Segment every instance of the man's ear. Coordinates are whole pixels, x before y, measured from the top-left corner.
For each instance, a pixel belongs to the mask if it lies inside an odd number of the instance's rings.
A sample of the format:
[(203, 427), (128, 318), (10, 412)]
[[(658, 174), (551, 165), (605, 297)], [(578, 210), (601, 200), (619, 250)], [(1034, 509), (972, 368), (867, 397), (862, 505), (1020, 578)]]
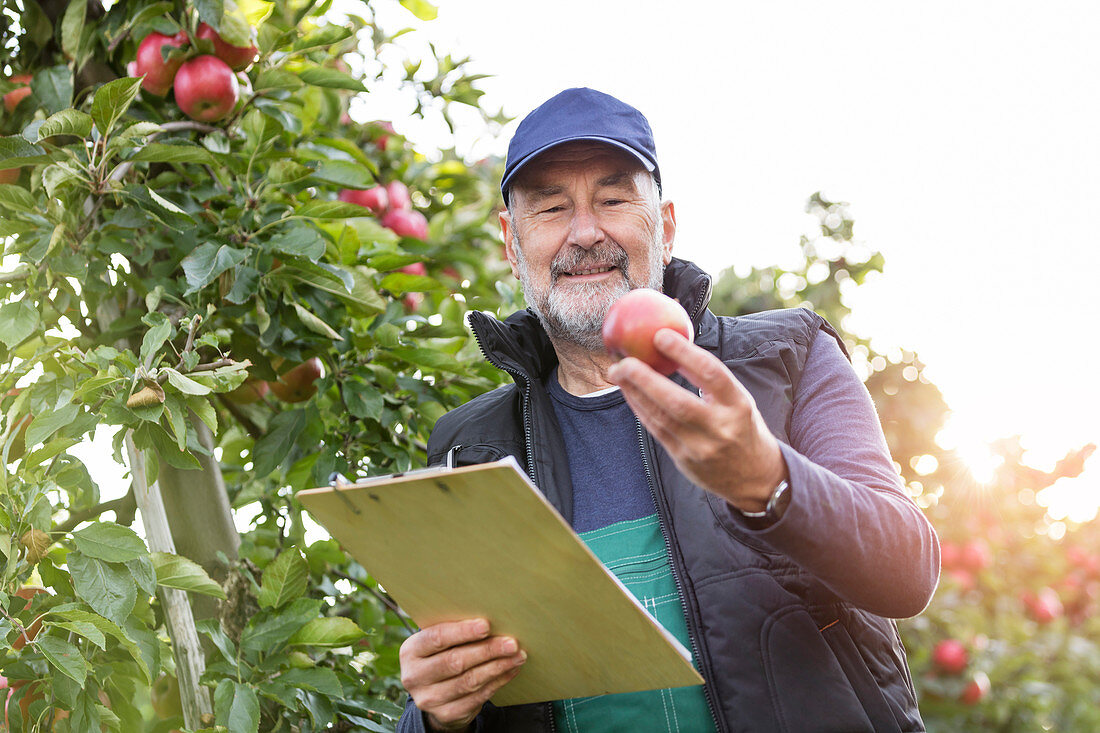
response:
[(663, 264), (668, 265), (672, 258), (672, 252), (676, 230), (676, 220), (674, 203), (671, 201), (664, 201), (661, 205), (661, 212), (662, 232), (664, 248), (663, 249)]
[(514, 246), (514, 234), (512, 228), (513, 223), (511, 213), (506, 209), (499, 211), (499, 220), (502, 234), (504, 241), (504, 250), (505, 256), (509, 263), (514, 277), (519, 278), (518, 261)]

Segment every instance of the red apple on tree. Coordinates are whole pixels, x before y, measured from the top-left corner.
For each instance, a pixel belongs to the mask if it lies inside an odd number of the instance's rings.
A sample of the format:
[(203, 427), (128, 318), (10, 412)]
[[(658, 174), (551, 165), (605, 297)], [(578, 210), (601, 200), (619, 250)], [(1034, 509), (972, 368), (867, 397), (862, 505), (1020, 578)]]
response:
[(368, 209), (377, 216), (383, 215), (389, 205), (389, 196), (386, 186), (376, 186), (366, 190), (346, 189), (340, 192), (338, 196), (340, 201), (357, 204)]
[(13, 112), (20, 102), (26, 97), (31, 94), (30, 84), (32, 76), (28, 74), (19, 74), (11, 77), (9, 81), (20, 86), (6, 93), (3, 98), (5, 108), (8, 113)]
[(1057, 592), (1051, 588), (1045, 586), (1038, 593), (1026, 592), (1022, 595), (1023, 602), (1028, 611), (1029, 616), (1038, 623), (1043, 625), (1048, 624), (1064, 614), (1064, 608), (1062, 602)]
[(653, 344), (653, 339), (657, 331), (663, 328), (671, 328), (693, 341), (693, 325), (687, 313), (678, 302), (663, 294), (651, 289), (642, 288), (633, 290), (624, 295), (611, 306), (604, 321), (602, 332), (604, 345), (609, 354), (619, 359), (629, 356), (636, 357), (667, 377), (677, 370), (676, 363), (659, 354)]
[(252, 404), (262, 399), (269, 392), (270, 388), (268, 382), (260, 380), (247, 379), (241, 386), (227, 394), (226, 397), (235, 404)]
[(381, 220), (382, 225), (390, 229), (402, 237), (411, 237), (425, 241), (428, 237), (429, 229), (427, 219), (419, 211), (403, 209), (392, 209)]
[(958, 561), (962, 567), (972, 572), (977, 573), (990, 566), (992, 562), (992, 553), (987, 543), (981, 540), (973, 539), (964, 544), (960, 549), (960, 555)]
[(316, 381), (323, 375), (323, 367), (319, 358), (314, 357), (282, 374), (278, 381), (270, 383), (271, 391), (283, 401), (293, 403), (302, 402), (313, 396), (317, 390)]
[(965, 670), (969, 662), (968, 653), (965, 646), (960, 641), (953, 639), (947, 639), (938, 643), (934, 648), (932, 654), (933, 664), (941, 671), (950, 674), (957, 674)]
[(141, 86), (146, 91), (162, 97), (172, 88), (174, 79), (184, 59), (178, 56), (167, 61), (163, 57), (162, 46), (181, 48), (189, 44), (189, 37), (183, 30), (171, 36), (167, 36), (157, 32), (152, 32), (143, 39), (139, 45), (135, 62), (136, 76), (144, 76)]
[(376, 121), (369, 124), (375, 128), (380, 128), (383, 132), (376, 132), (372, 131), (372, 139), (379, 150), (383, 151), (387, 150), (390, 134), (395, 132), (393, 125), (388, 121)]
[(204, 55), (190, 59), (181, 66), (176, 74), (174, 85), (175, 99), (180, 109), (190, 118), (202, 122), (212, 122), (222, 119), (232, 111), (239, 98), (239, 83), (232, 69), (218, 57), (210, 55)]
[(389, 208), (392, 210), (411, 210), (412, 204), (408, 188), (402, 181), (396, 180), (390, 182), (387, 186)]
[(977, 670), (972, 676), (960, 695), (959, 700), (966, 705), (975, 705), (988, 695), (991, 688), (991, 684), (987, 675), (983, 672)]
[(200, 23), (196, 33), (197, 38), (209, 40), (213, 43), (215, 50), (215, 55), (226, 63), (235, 71), (239, 71), (248, 67), (255, 59), (258, 53), (258, 49), (254, 44), (247, 47), (234, 46), (228, 43), (210, 26), (205, 23)]

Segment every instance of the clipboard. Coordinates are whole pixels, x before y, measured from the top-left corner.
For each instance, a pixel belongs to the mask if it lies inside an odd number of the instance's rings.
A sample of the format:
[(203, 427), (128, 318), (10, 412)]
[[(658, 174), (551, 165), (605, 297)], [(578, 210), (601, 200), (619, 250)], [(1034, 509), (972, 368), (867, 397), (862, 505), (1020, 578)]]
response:
[(386, 590), (420, 627), (475, 617), (489, 618), (493, 634), (512, 635), (529, 656), (520, 673), (491, 698), (499, 706), (702, 684), (704, 680), (692, 666), (689, 652), (643, 608), (614, 575), (606, 569), (510, 457), (495, 462), (456, 468), (430, 468), (342, 485), (301, 491), (296, 496), (309, 511)]

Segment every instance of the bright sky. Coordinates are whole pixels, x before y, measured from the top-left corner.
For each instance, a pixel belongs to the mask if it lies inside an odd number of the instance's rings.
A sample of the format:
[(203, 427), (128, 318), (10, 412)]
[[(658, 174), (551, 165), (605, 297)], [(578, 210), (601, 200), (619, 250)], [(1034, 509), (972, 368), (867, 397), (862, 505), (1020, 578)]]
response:
[[(788, 262), (796, 254), (799, 234), (811, 230), (802, 206), (815, 189), (852, 204), (858, 238), (886, 255), (886, 274), (854, 297), (853, 330), (873, 336), (877, 347), (916, 349), (955, 412), (952, 435), (974, 445), (1018, 432), (1040, 464), (1100, 437), (1100, 403), (1097, 278), (1100, 268), (1096, 213), (1100, 190), (1100, 101), (1094, 77), (1100, 65), (1100, 5), (1068, 2), (967, 4), (937, 1), (905, 5), (879, 2), (690, 3), (557, 0), (547, 4), (503, 0), (441, 0), (438, 20), (422, 25), (396, 4), (375, 2), (383, 28), (422, 27), (406, 41), (415, 54), (425, 38), (458, 57), (471, 56), (476, 71), (495, 75), (481, 82), (487, 107), (519, 117), (565, 87), (591, 85), (641, 108), (654, 128), (666, 192), (678, 205), (677, 252), (714, 272), (738, 263), (758, 265)], [(417, 124), (407, 120), (408, 105), (380, 93), (366, 96), (363, 119), (389, 118), (417, 143), (455, 144), (438, 136), (438, 120)], [(507, 141), (473, 140), (460, 130), (458, 148), (502, 153)], [(1095, 488), (1100, 461), (1093, 460), (1086, 475)]]

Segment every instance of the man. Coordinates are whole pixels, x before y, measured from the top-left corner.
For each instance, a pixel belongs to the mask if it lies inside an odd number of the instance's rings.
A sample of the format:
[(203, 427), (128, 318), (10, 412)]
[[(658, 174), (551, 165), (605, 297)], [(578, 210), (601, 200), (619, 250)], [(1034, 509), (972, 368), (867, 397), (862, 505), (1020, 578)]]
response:
[[(488, 360), (516, 382), (478, 398), (440, 419), (429, 443), (429, 463), (475, 464), (513, 454), (592, 550), (690, 651), (706, 685), (498, 709), (486, 701), (521, 671), (526, 656), (517, 640), (495, 635), (484, 618), (439, 624), (414, 634), (401, 647), (402, 679), (411, 696), (399, 730), (923, 731), (902, 646), (892, 619), (914, 615), (927, 605), (938, 577), (938, 544), (933, 530), (899, 485), (870, 398), (848, 363), (836, 332), (805, 308), (720, 319), (708, 311), (710, 276), (671, 255), (676, 228), (675, 206), (660, 199), (660, 172), (649, 124), (637, 109), (591, 89), (570, 89), (549, 100), (523, 120), (510, 144), (502, 191), (508, 208), (500, 217), (512, 271), (522, 282), (529, 309), (502, 322), (474, 312), (469, 322)], [(668, 329), (657, 332), (655, 347), (680, 367), (671, 380), (631, 357), (617, 363), (602, 348), (603, 317), (616, 298), (637, 287), (654, 287), (681, 301), (695, 325), (694, 344)]]

